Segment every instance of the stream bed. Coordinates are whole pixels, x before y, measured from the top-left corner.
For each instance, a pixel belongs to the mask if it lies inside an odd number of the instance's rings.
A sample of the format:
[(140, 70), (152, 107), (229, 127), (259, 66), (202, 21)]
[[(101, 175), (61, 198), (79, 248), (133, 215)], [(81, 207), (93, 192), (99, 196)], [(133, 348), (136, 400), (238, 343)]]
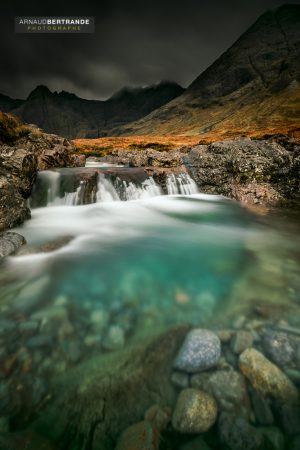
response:
[(31, 197), (32, 218), (16, 230), (26, 238), (28, 244), (18, 255), (8, 258), (0, 268), (0, 406), (5, 405), (6, 411), (0, 425), (6, 431), (22, 430), (34, 421), (56, 395), (57, 379), (96, 358), (101, 363), (109, 353), (126, 351), (127, 346), (180, 325), (221, 330), (243, 327), (261, 319), (271, 325), (300, 331), (300, 270), (299, 215), (294, 212), (267, 212), (256, 214), (235, 202), (219, 196), (204, 195), (187, 174), (170, 175), (163, 188), (152, 178), (140, 179), (135, 175), (130, 182), (130, 169), (126, 168), (126, 179), (112, 174), (112, 167), (101, 167), (89, 204), (85, 204), (84, 181), (76, 187), (68, 177), (75, 173), (72, 168), (41, 173), (38, 180), (39, 190)]

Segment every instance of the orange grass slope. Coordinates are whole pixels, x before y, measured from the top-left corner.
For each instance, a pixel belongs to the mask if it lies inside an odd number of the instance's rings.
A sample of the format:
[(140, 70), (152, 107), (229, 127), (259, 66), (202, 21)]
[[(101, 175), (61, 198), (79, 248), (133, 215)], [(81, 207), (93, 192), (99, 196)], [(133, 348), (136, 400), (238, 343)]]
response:
[(94, 139), (77, 139), (73, 141), (78, 152), (86, 155), (87, 156), (105, 156), (115, 149), (138, 149), (142, 151), (147, 148), (152, 148), (161, 151), (168, 151), (178, 147), (189, 146), (193, 146), (199, 144), (199, 136), (176, 136), (172, 135), (162, 136), (153, 136), (147, 135), (145, 136), (110, 137)]
[(251, 92), (254, 86), (241, 89), (233, 94), (219, 98), (217, 103), (204, 108), (200, 107), (193, 101), (186, 96), (179, 100), (172, 102), (141, 120), (126, 127), (122, 130), (125, 135), (170, 135), (197, 136), (204, 140), (211, 141), (243, 135), (257, 137), (267, 134), (286, 134), (300, 129), (300, 88), (297, 83), (293, 83), (284, 90), (277, 93), (260, 95), (256, 99)]

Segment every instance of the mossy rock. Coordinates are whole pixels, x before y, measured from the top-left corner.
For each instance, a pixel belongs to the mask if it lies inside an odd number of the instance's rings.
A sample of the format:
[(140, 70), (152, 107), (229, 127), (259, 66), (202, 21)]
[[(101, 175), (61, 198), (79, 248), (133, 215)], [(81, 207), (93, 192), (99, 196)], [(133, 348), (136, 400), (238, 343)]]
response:
[(176, 391), (170, 382), (171, 367), (173, 359), (187, 331), (187, 327), (177, 327), (158, 335), (142, 339), (138, 342), (133, 343), (123, 350), (105, 354), (90, 360), (68, 374), (60, 381), (55, 399), (52, 404), (31, 427), (36, 432), (52, 441), (61, 449), (82, 450), (86, 449), (101, 450), (109, 450), (114, 448), (117, 439), (123, 430), (142, 419), (145, 412), (151, 405), (156, 404), (173, 407), (176, 400)]

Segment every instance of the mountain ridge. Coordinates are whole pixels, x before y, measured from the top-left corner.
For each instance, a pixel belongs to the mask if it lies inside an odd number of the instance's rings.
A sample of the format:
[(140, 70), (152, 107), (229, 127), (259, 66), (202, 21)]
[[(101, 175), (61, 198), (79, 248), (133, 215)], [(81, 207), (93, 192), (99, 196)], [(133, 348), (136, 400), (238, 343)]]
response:
[(214, 132), (217, 139), (223, 138), (231, 129), (232, 133), (229, 137), (243, 133), (248, 135), (253, 131), (280, 132), (282, 127), (294, 128), (300, 125), (300, 5), (289, 4), (264, 13), (211, 65), (205, 70), (190, 84), (182, 95), (136, 122), (125, 126), (115, 132), (120, 135), (176, 134), (195, 135), (204, 135)]
[(35, 124), (47, 132), (59, 134), (69, 138), (106, 136), (112, 128), (121, 126), (126, 123), (141, 118), (182, 93), (184, 89), (176, 82), (163, 81), (154, 85), (137, 88), (125, 88), (106, 100), (91, 100), (80, 98), (75, 94), (64, 91), (51, 91), (47, 86), (39, 85), (31, 91), (25, 100), (13, 99), (0, 93), (0, 110), (16, 115), (25, 122)]

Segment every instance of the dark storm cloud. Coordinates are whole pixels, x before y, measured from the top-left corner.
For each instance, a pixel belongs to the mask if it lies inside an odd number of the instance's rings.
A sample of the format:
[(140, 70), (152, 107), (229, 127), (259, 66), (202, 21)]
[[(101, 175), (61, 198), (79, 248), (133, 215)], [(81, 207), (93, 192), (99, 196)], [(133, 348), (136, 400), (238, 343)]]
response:
[[(163, 79), (175, 80), (185, 87), (236, 40), (255, 19), (267, 9), (277, 7), (282, 4), (282, 0), (187, 0), (177, 3), (173, 0), (154, 0), (146, 2), (134, 0), (111, 0), (105, 1), (67, 0), (44, 5), (39, 1), (29, 1), (23, 2), (12, 1), (8, 6), (1, 5), (1, 54), (0, 91), (14, 97), (25, 97), (37, 84), (46, 84), (52, 90), (67, 90), (86, 98), (106, 98), (124, 86), (135, 86), (151, 84)], [(96, 33), (92, 35), (19, 35), (13, 33), (13, 19), (14, 15), (91, 15), (96, 17)]]

